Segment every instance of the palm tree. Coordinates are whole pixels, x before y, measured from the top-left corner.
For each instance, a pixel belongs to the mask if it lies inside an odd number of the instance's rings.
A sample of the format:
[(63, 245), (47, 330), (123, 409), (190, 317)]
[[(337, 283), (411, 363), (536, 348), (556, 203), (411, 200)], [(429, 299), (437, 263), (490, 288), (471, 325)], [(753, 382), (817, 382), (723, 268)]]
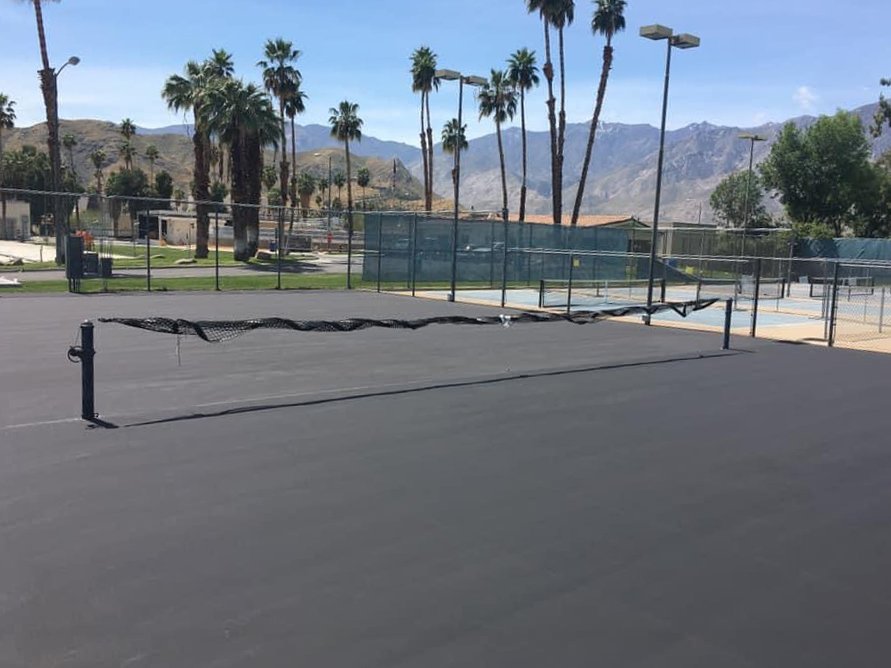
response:
[(105, 152), (101, 149), (97, 149), (90, 153), (90, 159), (94, 167), (94, 175), (96, 179), (96, 190), (97, 194), (102, 194), (102, 184), (103, 176), (102, 167), (107, 157)]
[[(441, 135), (442, 149), (444, 153), (454, 155), (458, 150), (465, 151), (470, 147), (466, 137), (467, 124), (463, 124), (459, 130), (457, 118), (453, 118), (444, 125)], [(454, 186), (455, 175), (455, 171), (453, 167), (452, 174), (452, 180)]]
[(281, 142), (282, 154), (280, 184), (283, 205), (287, 203), (288, 171), (285, 108), (285, 100), (298, 89), (302, 79), (302, 75), (293, 65), (302, 53), (293, 47), (293, 43), (282, 38), (267, 40), (264, 51), (265, 59), (258, 61), (257, 66), (262, 69), (264, 86), (268, 92), (278, 99), (279, 107), (279, 113), (281, 124)]
[[(277, 143), (281, 124), (269, 99), (256, 85), (230, 79), (220, 81), (209, 89), (206, 101), (206, 117), (208, 130), (217, 133), (229, 148), (232, 168), (232, 210), (235, 260), (246, 261), (256, 253), (259, 239), (259, 208), (262, 190), (262, 151), (264, 146)], [(237, 206), (237, 204), (248, 204), (253, 206)]]
[(137, 155), (137, 151), (130, 141), (125, 141), (120, 143), (119, 148), (119, 154), (124, 161), (125, 169), (129, 171), (132, 170), (132, 160)]
[(493, 69), (487, 84), (478, 93), (479, 113), (479, 118), (492, 117), (495, 123), (499, 154), (502, 188), (502, 202), (503, 216), (508, 208), (508, 203), (505, 162), (501, 130), (502, 124), (514, 118), (517, 107), (517, 93), (505, 72)]
[(146, 147), (145, 152), (145, 156), (148, 160), (150, 164), (150, 182), (154, 185), (154, 171), (155, 163), (160, 156), (159, 152), (156, 146), (151, 144)]
[(74, 171), (74, 166), (73, 149), (78, 143), (76, 137), (70, 133), (66, 133), (62, 138), (62, 144), (68, 153), (69, 161), (68, 169), (73, 173)]
[(337, 188), (338, 192), (337, 198), (340, 199), (341, 197), (342, 189), (346, 184), (346, 176), (342, 171), (338, 170), (332, 176), (333, 185)]
[(507, 76), (509, 80), (519, 92), (521, 120), (522, 155), (522, 179), (519, 210), (519, 222), (525, 221), (525, 215), (527, 192), (527, 141), (525, 113), (525, 98), (526, 92), (539, 85), (540, 81), (538, 75), (535, 52), (523, 47), (512, 54), (508, 60)]
[[(547, 101), (551, 148), (553, 221), (559, 225), (562, 221), (562, 181), (563, 147), (565, 131), (565, 81), (564, 28), (573, 22), (574, 14), (574, 0), (526, 0), (527, 10), (531, 12), (539, 12), (544, 27), (546, 60), (543, 69), (548, 87), (548, 97)], [(554, 71), (551, 55), (550, 38), (551, 25), (558, 30), (561, 80), (561, 104), (559, 130), (557, 125), (556, 102), (553, 91)]]
[[(298, 86), (290, 91), (285, 101), (284, 111), (290, 121), (291, 131), (291, 161), (296, 174), (296, 128), (295, 119), (296, 115), (305, 112), (305, 102), (307, 95), (301, 90), (298, 83)], [(297, 196), (297, 187), (296, 178), (292, 176), (292, 190), (291, 194), (292, 200)]]
[(132, 137), (136, 134), (136, 127), (133, 121), (128, 118), (122, 120), (119, 130), (121, 134), (125, 139), (128, 143)]
[(414, 51), (411, 58), (412, 64), (412, 91), (421, 93), (421, 147), (423, 158), (425, 194), (425, 210), (432, 211), (433, 183), (433, 141), (429, 99), (431, 91), (439, 87), (440, 81), (435, 75), (437, 64), (437, 56), (428, 46), (421, 46)]
[(309, 172), (302, 171), (297, 178), (296, 191), (299, 197), (303, 218), (306, 219), (312, 196), (316, 189), (317, 185), (316, 179)]
[(351, 289), (351, 263), (353, 226), (352, 203), (351, 174), (350, 141), (361, 141), (362, 135), (361, 130), (363, 123), (362, 119), (358, 116), (358, 104), (343, 100), (338, 107), (330, 109), (329, 122), (331, 126), (331, 135), (344, 143), (347, 173), (346, 178), (348, 197), (348, 250), (347, 287)]
[(362, 188), (363, 210), (365, 206), (366, 195), (365, 190), (370, 183), (371, 177), (370, 170), (366, 167), (362, 167), (357, 172), (357, 185)]
[(596, 7), (591, 26), (595, 35), (603, 35), (606, 41), (603, 51), (601, 72), (594, 110), (590, 126), (585, 156), (583, 163), (570, 225), (576, 226), (579, 216), (598, 124), (604, 100), (610, 70), (612, 66), (613, 56), (612, 38), (619, 32), (625, 29), (625, 19), (623, 13), (627, 3), (626, 0), (596, 0)]
[[(5, 185), (3, 169), (4, 169), (3, 146), (2, 133), (4, 129), (13, 129), (16, 118), (16, 114), (14, 109), (16, 102), (9, 99), (6, 94), (0, 93), (0, 189)], [(5, 193), (0, 190), (0, 225), (1, 228), (5, 223), (7, 211)]]
[(233, 68), (230, 55), (222, 50), (213, 50), (211, 58), (202, 63), (190, 60), (185, 67), (184, 76), (174, 75), (168, 78), (162, 91), (162, 96), (166, 101), (170, 109), (177, 111), (192, 111), (194, 116), (193, 143), (194, 160), (193, 171), (193, 197), (198, 203), (196, 207), (197, 228), (195, 258), (206, 258), (208, 254), (209, 222), (209, 210), (207, 204), (210, 194), (209, 159), (210, 135), (206, 114), (204, 109), (209, 91), (219, 82), (231, 79)]

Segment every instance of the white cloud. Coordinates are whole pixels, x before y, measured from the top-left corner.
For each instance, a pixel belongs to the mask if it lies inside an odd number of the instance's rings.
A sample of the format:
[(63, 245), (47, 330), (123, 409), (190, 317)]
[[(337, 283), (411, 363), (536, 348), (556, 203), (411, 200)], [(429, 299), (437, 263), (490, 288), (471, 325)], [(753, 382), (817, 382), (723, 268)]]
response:
[(795, 92), (792, 99), (797, 103), (801, 110), (805, 112), (810, 113), (814, 111), (818, 96), (812, 89), (807, 86), (800, 86)]

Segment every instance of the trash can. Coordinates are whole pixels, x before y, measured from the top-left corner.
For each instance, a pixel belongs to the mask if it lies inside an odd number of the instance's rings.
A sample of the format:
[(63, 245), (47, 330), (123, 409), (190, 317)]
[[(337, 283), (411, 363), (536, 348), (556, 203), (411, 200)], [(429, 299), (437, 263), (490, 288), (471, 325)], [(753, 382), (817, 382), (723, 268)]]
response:
[(101, 258), (100, 261), (99, 274), (101, 278), (112, 278), (113, 262), (113, 258), (108, 257), (106, 258)]

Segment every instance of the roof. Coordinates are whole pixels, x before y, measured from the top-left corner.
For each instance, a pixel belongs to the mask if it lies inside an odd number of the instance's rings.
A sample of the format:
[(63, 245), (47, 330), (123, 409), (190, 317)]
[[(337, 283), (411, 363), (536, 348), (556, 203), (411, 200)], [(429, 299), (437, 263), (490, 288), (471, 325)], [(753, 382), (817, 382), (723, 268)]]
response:
[[(594, 227), (628, 225), (626, 224), (642, 225), (642, 223), (633, 216), (625, 214), (587, 214), (585, 215), (580, 215), (577, 224), (580, 227)], [(554, 218), (550, 215), (526, 215), (525, 221), (531, 223), (552, 223)], [(563, 223), (568, 226), (571, 222), (571, 214), (563, 214)]]

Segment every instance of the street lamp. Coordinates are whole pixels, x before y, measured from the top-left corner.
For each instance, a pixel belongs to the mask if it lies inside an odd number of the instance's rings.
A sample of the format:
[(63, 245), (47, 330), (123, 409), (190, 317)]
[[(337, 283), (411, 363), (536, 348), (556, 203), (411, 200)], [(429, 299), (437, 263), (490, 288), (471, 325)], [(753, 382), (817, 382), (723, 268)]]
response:
[[(61, 156), (59, 136), (60, 126), (58, 111), (58, 97), (57, 82), (59, 74), (69, 65), (76, 66), (81, 62), (78, 56), (72, 56), (57, 70), (40, 70), (41, 80), (45, 88), (48, 114), (47, 123), (51, 170), (52, 189), (56, 193), (60, 193), (62, 188), (61, 177)], [(56, 242), (56, 264), (63, 264), (65, 257), (65, 242), (67, 235), (67, 223), (63, 222), (65, 218), (64, 209), (64, 200), (60, 195), (56, 194), (53, 201), (53, 213)]]
[[(332, 168), (332, 157), (330, 153), (328, 155), (328, 164), (327, 193), (328, 200), (326, 217), (327, 223), (327, 249), (330, 254), (331, 248), (331, 190)], [(323, 154), (317, 152), (313, 154), (316, 157), (322, 157)]]
[(466, 76), (455, 70), (441, 69), (435, 71), (434, 76), (443, 81), (459, 81), (458, 124), (459, 142), (454, 155), (454, 213), (452, 235), (452, 256), (450, 290), (448, 300), (454, 302), (456, 294), (458, 230), (460, 183), (460, 134), (462, 126), (463, 100), (463, 88), (464, 84), (479, 87), (486, 86), (488, 82), (486, 78), (470, 75)]
[[(652, 232), (652, 239), (649, 263), (649, 270), (647, 296), (647, 306), (652, 307), (656, 249), (658, 237), (658, 232), (664, 151), (671, 59), (673, 48), (684, 49), (697, 48), (700, 44), (700, 38), (687, 33), (675, 34), (671, 28), (656, 24), (642, 27), (639, 36), (656, 41), (667, 40), (667, 54), (665, 74), (658, 160), (655, 202)], [(650, 314), (645, 315), (645, 323), (650, 325)]]
[(750, 141), (750, 156), (744, 203), (744, 220), (742, 234), (741, 257), (744, 256), (745, 246), (745, 240), (747, 232), (749, 220), (749, 205), (751, 182), (753, 168), (754, 146), (756, 142), (766, 141), (767, 138), (756, 134), (747, 133), (739, 135), (739, 138)]

